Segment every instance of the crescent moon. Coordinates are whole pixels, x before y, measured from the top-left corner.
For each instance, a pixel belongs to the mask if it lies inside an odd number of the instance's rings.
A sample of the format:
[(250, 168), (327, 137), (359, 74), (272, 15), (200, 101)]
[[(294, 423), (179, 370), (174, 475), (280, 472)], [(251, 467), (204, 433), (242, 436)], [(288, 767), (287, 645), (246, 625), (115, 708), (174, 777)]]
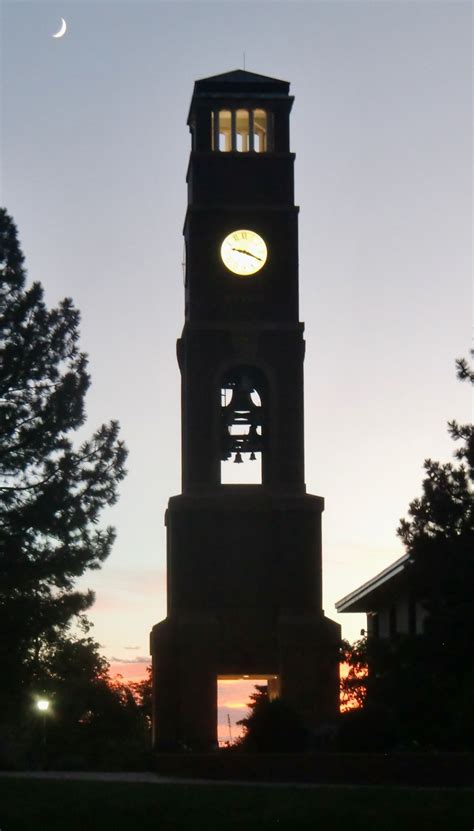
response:
[(61, 20), (61, 24), (60, 28), (57, 33), (56, 33), (51, 36), (54, 38), (59, 38), (63, 37), (67, 30), (67, 26), (66, 22), (62, 17)]

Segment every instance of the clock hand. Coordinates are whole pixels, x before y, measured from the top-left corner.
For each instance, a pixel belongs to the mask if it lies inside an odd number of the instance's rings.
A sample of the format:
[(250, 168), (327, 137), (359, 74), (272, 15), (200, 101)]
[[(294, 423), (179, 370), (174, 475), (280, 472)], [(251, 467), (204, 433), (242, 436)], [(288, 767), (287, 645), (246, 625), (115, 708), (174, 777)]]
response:
[(260, 261), (263, 259), (259, 257), (244, 249), (237, 248), (233, 247), (232, 250), (237, 252), (239, 253), (243, 253), (256, 259)]

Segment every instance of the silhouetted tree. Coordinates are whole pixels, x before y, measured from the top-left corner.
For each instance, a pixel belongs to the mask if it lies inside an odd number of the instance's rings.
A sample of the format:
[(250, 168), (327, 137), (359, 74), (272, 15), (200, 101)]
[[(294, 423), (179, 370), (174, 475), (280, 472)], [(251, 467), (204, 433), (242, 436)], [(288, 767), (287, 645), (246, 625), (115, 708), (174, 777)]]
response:
[[(422, 496), (411, 503), (408, 511), (410, 519), (402, 519), (398, 532), (412, 560), (412, 580), (420, 599), (429, 613), (426, 628), (433, 633), (438, 632), (440, 639), (458, 642), (462, 631), (474, 631), (474, 625), (472, 589), (474, 582), (474, 424), (460, 425), (452, 420), (448, 426), (452, 438), (464, 442), (453, 454), (459, 461), (458, 465), (451, 463), (443, 464), (427, 459), (424, 464), (426, 474)], [(474, 375), (464, 360), (457, 361), (458, 377), (474, 383)]]
[[(426, 476), (423, 482), (422, 495), (410, 503), (407, 519), (401, 520), (398, 532), (410, 556), (409, 577), (414, 596), (420, 601), (427, 613), (423, 634), (369, 643), (368, 705), (380, 707), (395, 726), (401, 744), (452, 748), (474, 748), (474, 718), (472, 704), (474, 693), (474, 670), (471, 656), (474, 639), (474, 426), (470, 424), (460, 425), (453, 420), (448, 426), (453, 440), (463, 442), (454, 453), (457, 462), (444, 464), (428, 459), (424, 465)], [(474, 374), (465, 360), (457, 360), (457, 372), (459, 379), (474, 383)]]
[(62, 301), (57, 308), (47, 309), (39, 282), (27, 287), (23, 256), (18, 242), (16, 227), (4, 208), (0, 212), (0, 664), (3, 673), (0, 688), (0, 719), (6, 718), (31, 691), (31, 685), (49, 659), (51, 649), (61, 641), (72, 620), (83, 614), (93, 603), (93, 592), (74, 589), (75, 580), (88, 569), (98, 569), (110, 552), (114, 539), (114, 529), (96, 527), (102, 509), (117, 500), (117, 485), (125, 474), (126, 449), (118, 437), (118, 422), (103, 425), (89, 438), (76, 447), (72, 442), (73, 435), (85, 422), (84, 398), (89, 385), (86, 356), (79, 350), (79, 313), (68, 298)]
[[(72, 636), (67, 634), (43, 649), (42, 663), (31, 683), (31, 705), (37, 697), (46, 697), (50, 703), (45, 726), (35, 706), (25, 708), (20, 723), (11, 725), (9, 732), (9, 746), (2, 748), (4, 762), (27, 767), (43, 764), (59, 769), (70, 768), (105, 769), (132, 769), (146, 764), (150, 745), (150, 725), (135, 693), (134, 684), (126, 684), (121, 678), (110, 678), (110, 666), (99, 651), (99, 645), (87, 634)], [(44, 726), (47, 733), (47, 747), (43, 744), (41, 734)]]
[(346, 666), (347, 672), (341, 675), (340, 690), (341, 688), (341, 707), (343, 711), (352, 708), (363, 707), (367, 693), (367, 679), (368, 671), (367, 648), (367, 637), (365, 636), (352, 644), (345, 640), (342, 641), (341, 650), (341, 663)]
[(146, 677), (138, 682), (133, 682), (129, 684), (130, 688), (142, 714), (151, 729), (152, 717), (152, 668), (150, 664), (146, 669)]
[(250, 695), (249, 707), (251, 711), (249, 716), (236, 723), (245, 727), (245, 733), (238, 743), (243, 750), (253, 752), (292, 752), (305, 750), (308, 742), (308, 733), (294, 709), (280, 698), (269, 700), (266, 686), (255, 685), (256, 692)]

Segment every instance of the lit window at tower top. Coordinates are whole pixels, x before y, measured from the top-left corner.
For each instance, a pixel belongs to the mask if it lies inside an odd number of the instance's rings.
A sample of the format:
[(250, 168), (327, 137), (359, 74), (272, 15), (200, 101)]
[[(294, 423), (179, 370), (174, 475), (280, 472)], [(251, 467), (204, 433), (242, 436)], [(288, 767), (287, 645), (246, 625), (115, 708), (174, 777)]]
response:
[(262, 109), (247, 109), (241, 108), (236, 110), (223, 109), (211, 112), (212, 150), (220, 152), (251, 152), (264, 153), (272, 150), (272, 143), (270, 135), (271, 114)]

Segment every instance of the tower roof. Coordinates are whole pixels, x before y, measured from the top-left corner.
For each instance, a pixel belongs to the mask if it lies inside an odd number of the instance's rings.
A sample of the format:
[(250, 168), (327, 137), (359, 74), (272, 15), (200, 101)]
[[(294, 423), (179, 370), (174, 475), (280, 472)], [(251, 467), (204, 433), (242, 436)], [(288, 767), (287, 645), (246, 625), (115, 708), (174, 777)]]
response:
[(222, 93), (243, 88), (242, 91), (247, 91), (250, 86), (257, 86), (261, 92), (265, 87), (265, 91), (281, 92), (288, 93), (289, 89), (289, 83), (278, 79), (240, 69), (236, 69), (231, 71), (195, 81), (194, 94), (207, 91), (214, 91), (222, 89)]
[(289, 82), (240, 69), (227, 72), (195, 81), (190, 110), (190, 117), (193, 110), (194, 103), (201, 99), (224, 99), (228, 98), (235, 99), (288, 99), (291, 105), (293, 98), (289, 96)]

